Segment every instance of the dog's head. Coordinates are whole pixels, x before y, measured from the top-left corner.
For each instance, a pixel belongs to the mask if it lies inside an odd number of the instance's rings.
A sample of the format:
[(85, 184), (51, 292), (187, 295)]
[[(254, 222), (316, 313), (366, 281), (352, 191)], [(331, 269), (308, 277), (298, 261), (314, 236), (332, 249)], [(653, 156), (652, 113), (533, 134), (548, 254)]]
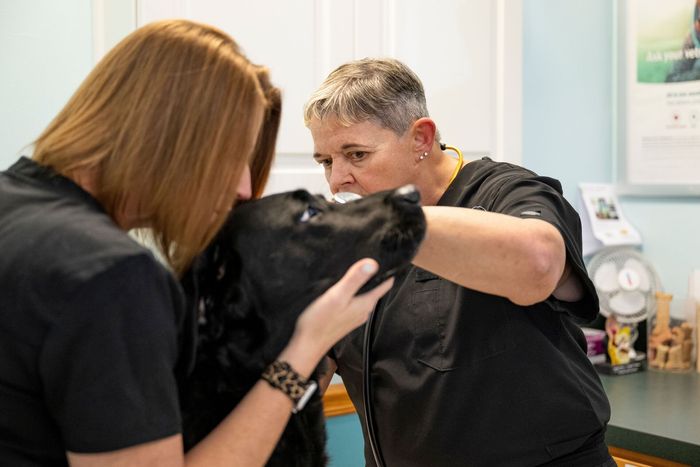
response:
[(340, 279), (351, 265), (361, 258), (372, 257), (379, 263), (379, 271), (359, 292), (368, 290), (409, 265), (424, 235), (426, 225), (416, 189), (409, 186), (384, 192), (343, 204), (336, 204), (302, 190), (273, 195), (237, 206), (213, 242), (197, 260), (183, 281), (189, 299), (193, 300), (199, 314), (197, 353), (193, 371), (181, 397), (187, 430), (186, 443), (189, 447), (207, 433), (256, 382), (265, 366), (272, 362), (288, 342), (299, 314), (317, 297)]
[(254, 305), (268, 313), (281, 313), (285, 311), (270, 306), (308, 305), (313, 298), (339, 280), (351, 264), (362, 258), (371, 257), (379, 262), (380, 270), (361, 290), (361, 294), (409, 265), (425, 232), (425, 220), (419, 204), (419, 194), (411, 185), (396, 190), (386, 191), (344, 204), (336, 204), (302, 190), (273, 195), (240, 205), (235, 209), (217, 237), (200, 259), (197, 268), (199, 272), (199, 296), (206, 298), (209, 286), (214, 282), (226, 287), (232, 287), (234, 283), (244, 284), (255, 297), (248, 297)]
[(299, 314), (312, 301), (341, 278), (350, 266), (362, 257), (374, 258), (379, 264), (379, 271), (359, 292), (365, 292), (409, 265), (425, 233), (425, 219), (419, 203), (419, 194), (412, 185), (379, 193), (344, 204), (337, 204), (303, 190), (272, 195), (237, 206), (215, 239), (196, 262), (191, 272), (196, 288), (196, 298), (201, 322), (209, 322), (210, 329), (200, 335), (200, 341), (227, 339), (235, 338), (238, 349), (249, 354), (262, 352), (265, 360), (277, 354), (286, 344)]

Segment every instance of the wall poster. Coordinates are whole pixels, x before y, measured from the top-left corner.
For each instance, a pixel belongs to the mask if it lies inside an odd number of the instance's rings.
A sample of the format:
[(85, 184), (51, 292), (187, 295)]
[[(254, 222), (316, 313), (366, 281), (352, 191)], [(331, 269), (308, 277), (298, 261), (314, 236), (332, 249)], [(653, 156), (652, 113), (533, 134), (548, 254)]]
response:
[(618, 0), (617, 5), (617, 75), (616, 79), (617, 165), (615, 170), (620, 194), (687, 196), (700, 196), (700, 0)]

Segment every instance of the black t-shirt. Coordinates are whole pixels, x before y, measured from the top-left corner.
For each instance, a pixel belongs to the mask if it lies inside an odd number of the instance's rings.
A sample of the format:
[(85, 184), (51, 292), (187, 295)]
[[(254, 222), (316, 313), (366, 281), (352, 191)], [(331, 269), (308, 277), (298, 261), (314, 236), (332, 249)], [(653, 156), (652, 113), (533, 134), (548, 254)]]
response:
[(186, 329), (192, 329), (178, 282), (149, 252), (120, 230), (92, 197), (68, 179), (23, 157), (7, 171), (0, 173), (0, 371), (0, 465), (66, 465), (65, 450), (84, 453), (110, 451), (170, 436), (181, 431), (175, 377), (191, 363), (191, 350), (183, 347), (191, 340)]
[[(608, 401), (598, 377), (586, 355), (586, 341), (576, 322), (593, 320), (599, 310), (596, 293), (582, 263), (580, 222), (576, 211), (564, 200), (558, 180), (539, 176), (520, 167), (484, 159), (468, 163), (437, 204), (474, 209), (548, 221), (560, 231), (565, 242), (568, 262), (585, 286), (585, 298), (573, 304), (552, 298), (531, 306), (518, 306), (506, 299), (461, 287), (415, 266), (396, 280), (394, 287), (381, 302), (371, 321), (371, 397), (377, 436), (386, 466), (531, 466), (554, 462), (568, 466), (601, 464), (610, 460), (602, 438), (610, 414)], [(368, 466), (374, 464), (368, 441), (364, 409), (362, 377), (364, 328), (359, 328), (333, 348), (339, 371), (363, 422)]]

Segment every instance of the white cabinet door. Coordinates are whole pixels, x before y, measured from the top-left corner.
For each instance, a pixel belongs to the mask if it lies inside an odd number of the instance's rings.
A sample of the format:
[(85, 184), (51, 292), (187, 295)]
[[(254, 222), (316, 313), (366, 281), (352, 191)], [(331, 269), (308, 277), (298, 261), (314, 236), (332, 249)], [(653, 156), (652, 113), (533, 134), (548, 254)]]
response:
[(302, 111), (304, 103), (329, 72), (342, 63), (353, 59), (387, 56), (398, 58), (408, 64), (423, 80), (430, 113), (437, 124), (444, 142), (459, 147), (469, 156), (489, 155), (495, 159), (519, 163), (521, 143), (521, 0), (508, 0), (508, 10), (504, 9), (506, 0), (443, 0), (427, 3), (423, 0), (200, 0), (135, 0), (138, 26), (159, 19), (179, 17), (208, 23), (223, 29), (237, 40), (251, 60), (269, 66), (273, 82), (283, 90), (283, 114), (277, 147), (278, 157), (267, 189), (268, 193), (304, 186), (316, 189), (325, 185), (321, 170), (311, 164), (312, 140), (303, 123)]
[(494, 133), (493, 116), (495, 56), (493, 52), (495, 32), (495, 9), (493, 0), (442, 0), (431, 4), (429, 8), (423, 0), (392, 0), (387, 22), (391, 39), (389, 54), (401, 60), (414, 70), (423, 81), (429, 110), (439, 129), (444, 142), (471, 152), (492, 154)]
[(333, 68), (346, 61), (369, 56), (393, 56), (407, 63), (423, 79), (431, 115), (436, 121), (446, 142), (460, 147), (467, 152), (489, 154), (499, 159), (519, 160), (519, 154), (499, 155), (499, 138), (507, 137), (499, 126), (503, 124), (503, 111), (519, 113), (519, 101), (503, 104), (503, 94), (520, 85), (519, 59), (520, 1), (510, 0), (505, 11), (505, 0), (443, 0), (428, 4), (422, 0), (260, 0), (137, 0), (139, 25), (161, 18), (183, 17), (212, 24), (231, 34), (242, 46), (251, 60), (271, 67), (273, 81), (284, 91), (284, 111), (278, 146), (279, 153), (308, 155), (312, 149), (309, 135), (302, 122), (303, 105), (313, 90)]
[(312, 148), (310, 137), (303, 124), (302, 111), (306, 96), (310, 95), (314, 88), (315, 64), (315, 32), (314, 2), (310, 0), (294, 1), (258, 0), (254, 2), (243, 0), (225, 1), (205, 0), (166, 2), (145, 0), (140, 3), (139, 25), (158, 19), (173, 17), (182, 17), (214, 25), (228, 33), (237, 41), (251, 61), (270, 67), (272, 81), (283, 90), (283, 114), (277, 150), (287, 153), (310, 153)]

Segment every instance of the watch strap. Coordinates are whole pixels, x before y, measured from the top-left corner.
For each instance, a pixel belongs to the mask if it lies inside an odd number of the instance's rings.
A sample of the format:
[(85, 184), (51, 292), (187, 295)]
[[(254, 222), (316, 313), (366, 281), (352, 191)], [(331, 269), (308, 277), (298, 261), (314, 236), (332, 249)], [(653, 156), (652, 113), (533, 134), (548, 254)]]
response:
[(292, 401), (294, 405), (292, 412), (296, 413), (303, 408), (317, 386), (316, 382), (312, 380), (307, 380), (297, 373), (287, 362), (276, 360), (265, 369), (261, 377), (273, 387), (285, 393)]

